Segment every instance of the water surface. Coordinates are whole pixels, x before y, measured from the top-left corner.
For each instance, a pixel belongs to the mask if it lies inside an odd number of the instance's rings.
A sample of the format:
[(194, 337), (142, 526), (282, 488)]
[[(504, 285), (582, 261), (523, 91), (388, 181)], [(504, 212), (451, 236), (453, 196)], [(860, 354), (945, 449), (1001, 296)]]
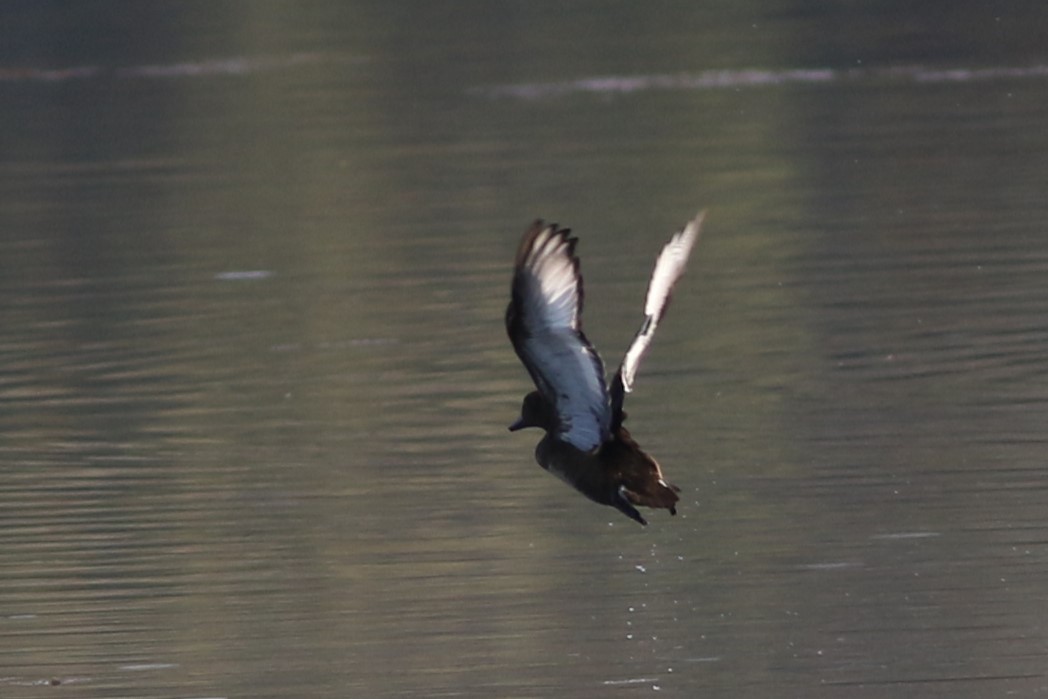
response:
[[(749, 1), (724, 10), (671, 2), (642, 9), (588, 2), (557, 9), (497, 2), (431, 6), (320, 2), (292, 13), (266, 2), (228, 11), (186, 2), (155, 11), (105, 1), (86, 10), (15, 2), (0, 11), (7, 46), (0, 54), (0, 464), (0, 694), (28, 698), (60, 691), (86, 697), (550, 697), (554, 696), (927, 697), (1042, 696), (1047, 690), (1045, 479), (1048, 143), (1043, 11), (960, 3), (950, 14), (796, 10)], [(534, 432), (506, 433), (529, 386), (501, 328), (516, 239), (538, 215), (575, 228), (586, 277), (586, 332), (613, 366), (635, 332), (651, 262), (664, 240), (701, 207), (708, 225), (629, 400), (630, 428), (684, 492), (678, 517), (654, 512), (646, 529), (583, 499), (533, 464)]]

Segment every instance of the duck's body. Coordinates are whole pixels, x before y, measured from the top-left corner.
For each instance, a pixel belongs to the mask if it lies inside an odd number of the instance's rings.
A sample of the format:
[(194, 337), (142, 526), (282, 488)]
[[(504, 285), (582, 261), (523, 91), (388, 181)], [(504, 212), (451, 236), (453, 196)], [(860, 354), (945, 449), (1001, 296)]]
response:
[(595, 451), (583, 452), (548, 432), (537, 445), (535, 453), (537, 462), (547, 470), (559, 477), (595, 502), (614, 507), (641, 524), (647, 523), (633, 505), (640, 505), (652, 508), (665, 508), (675, 515), (679, 489), (663, 479), (659, 465), (637, 445), (625, 428), (621, 429)]
[(506, 323), (510, 341), (538, 388), (524, 398), (521, 418), (509, 428), (540, 427), (547, 433), (534, 450), (537, 462), (595, 502), (614, 507), (641, 524), (647, 524), (634, 505), (667, 509), (674, 515), (679, 489), (665, 481), (658, 463), (638, 446), (622, 423), (626, 417), (622, 407), (625, 393), (631, 391), (636, 369), (667, 306), (672, 287), (681, 274), (698, 234), (703, 214), (698, 215), (667, 244), (657, 260), (649, 287), (644, 320), (608, 390), (602, 361), (581, 330), (582, 280), (574, 250), (577, 239), (569, 237), (570, 230), (536, 221), (524, 235), (516, 259), (511, 302), (507, 310)]

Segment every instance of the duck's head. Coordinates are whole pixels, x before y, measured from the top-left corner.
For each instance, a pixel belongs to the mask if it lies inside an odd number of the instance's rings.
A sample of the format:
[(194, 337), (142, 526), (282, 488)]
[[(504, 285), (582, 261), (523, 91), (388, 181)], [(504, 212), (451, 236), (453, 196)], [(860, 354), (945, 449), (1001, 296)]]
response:
[(510, 432), (530, 427), (539, 427), (549, 431), (555, 423), (555, 413), (552, 407), (538, 391), (533, 391), (525, 396), (522, 404), (521, 417), (509, 426)]

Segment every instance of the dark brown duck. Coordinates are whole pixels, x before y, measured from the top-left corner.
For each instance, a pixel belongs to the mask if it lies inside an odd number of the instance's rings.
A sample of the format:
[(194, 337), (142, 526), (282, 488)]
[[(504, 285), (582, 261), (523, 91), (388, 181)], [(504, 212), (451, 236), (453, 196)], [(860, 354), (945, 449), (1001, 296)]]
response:
[(669, 241), (658, 256), (649, 285), (643, 322), (608, 389), (603, 362), (581, 328), (583, 287), (579, 261), (574, 252), (577, 241), (568, 230), (537, 220), (524, 234), (516, 256), (511, 299), (506, 316), (507, 331), (514, 348), (538, 389), (524, 397), (521, 417), (509, 427), (511, 431), (537, 426), (547, 432), (534, 451), (539, 465), (563, 479), (593, 501), (614, 507), (643, 526), (647, 523), (635, 506), (667, 509), (675, 515), (679, 489), (665, 480), (658, 463), (639, 447), (623, 424), (627, 414), (622, 409), (625, 393), (631, 392), (637, 368), (669, 303), (673, 286), (683, 273), (688, 258), (699, 234), (704, 213), (700, 213)]

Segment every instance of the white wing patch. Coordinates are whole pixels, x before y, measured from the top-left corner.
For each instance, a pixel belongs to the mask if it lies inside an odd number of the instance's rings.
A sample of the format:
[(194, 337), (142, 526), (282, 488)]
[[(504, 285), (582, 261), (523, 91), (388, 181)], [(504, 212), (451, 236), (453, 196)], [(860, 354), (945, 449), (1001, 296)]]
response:
[(582, 281), (573, 251), (575, 241), (563, 230), (537, 222), (525, 237), (518, 252), (513, 285), (513, 298), (508, 319), (510, 336), (516, 350), (539, 390), (556, 411), (558, 422), (557, 437), (584, 451), (594, 449), (610, 436), (611, 412), (602, 361), (581, 331)]
[(699, 236), (705, 212), (701, 212), (684, 227), (684, 229), (675, 234), (662, 250), (656, 261), (649, 285), (645, 306), (645, 320), (626, 353), (619, 371), (622, 388), (626, 393), (631, 391), (638, 366), (650, 343), (656, 328), (666, 310), (674, 285), (683, 273), (692, 249)]

